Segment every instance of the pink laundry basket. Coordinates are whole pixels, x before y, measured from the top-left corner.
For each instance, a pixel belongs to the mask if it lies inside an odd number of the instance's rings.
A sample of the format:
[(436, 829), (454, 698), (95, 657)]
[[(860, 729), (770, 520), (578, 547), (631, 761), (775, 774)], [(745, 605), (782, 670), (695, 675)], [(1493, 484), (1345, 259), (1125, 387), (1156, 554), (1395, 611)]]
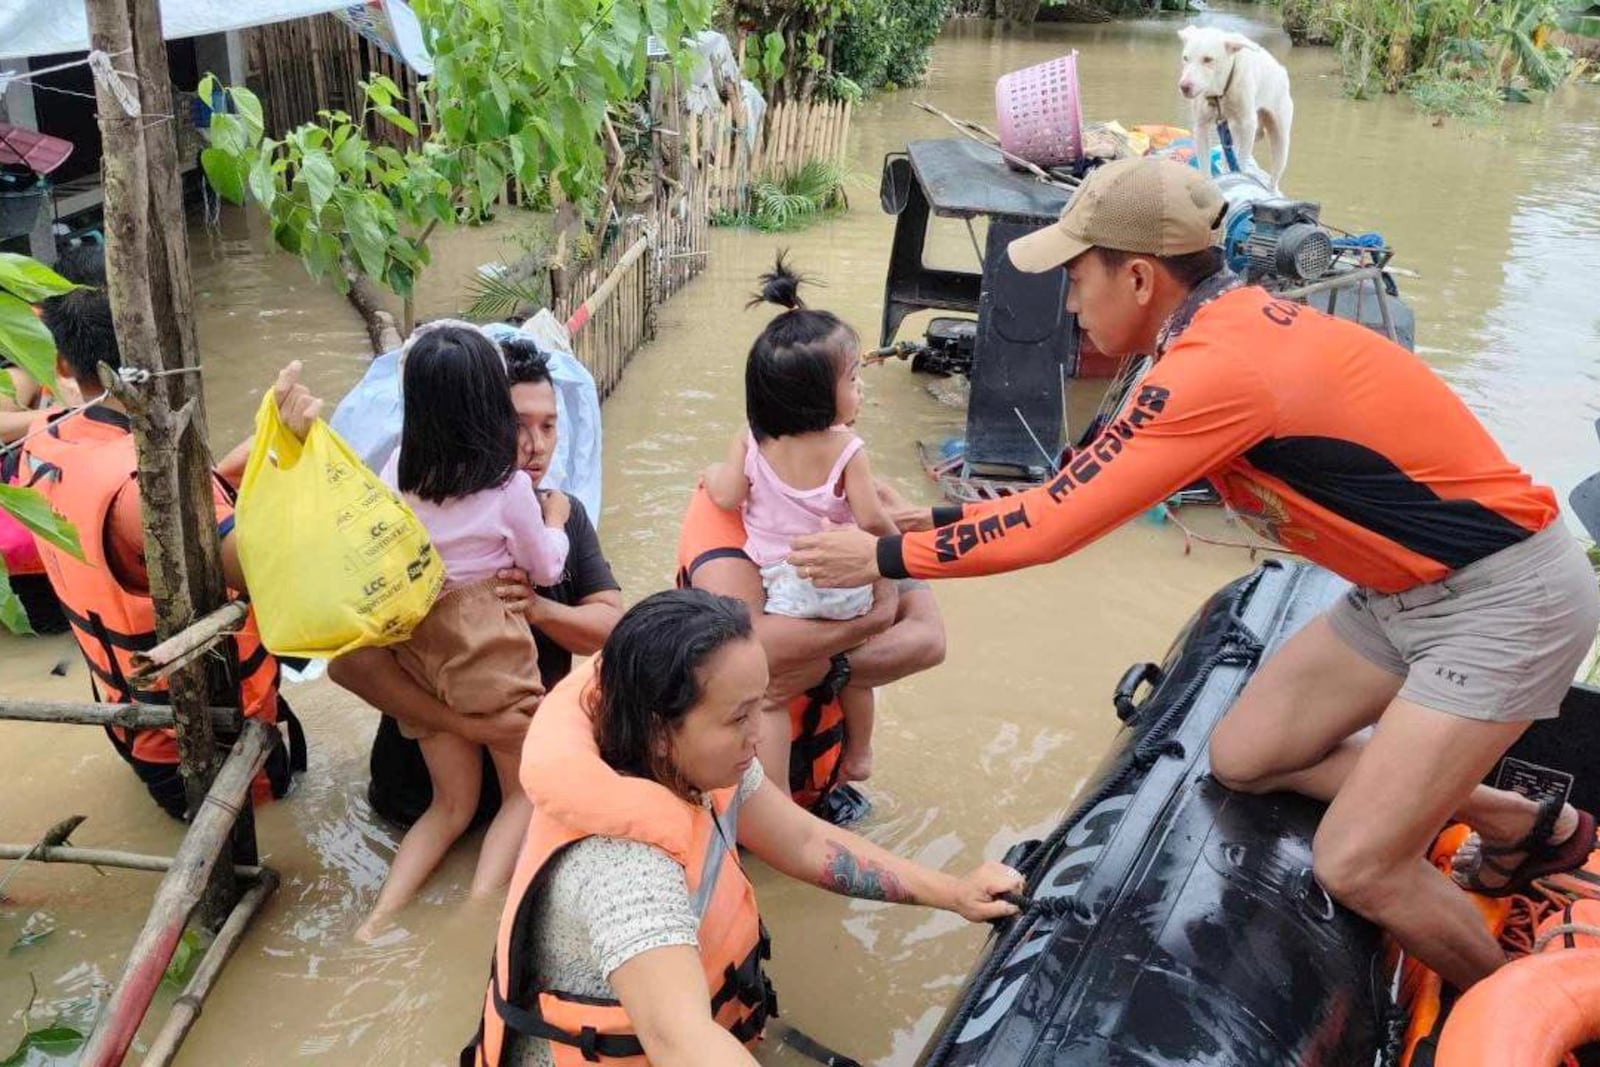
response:
[(1083, 137), (1075, 51), (1065, 56), (1004, 75), (997, 81), (995, 90), (1000, 146), (1006, 152), (1045, 168), (1071, 165), (1081, 159)]

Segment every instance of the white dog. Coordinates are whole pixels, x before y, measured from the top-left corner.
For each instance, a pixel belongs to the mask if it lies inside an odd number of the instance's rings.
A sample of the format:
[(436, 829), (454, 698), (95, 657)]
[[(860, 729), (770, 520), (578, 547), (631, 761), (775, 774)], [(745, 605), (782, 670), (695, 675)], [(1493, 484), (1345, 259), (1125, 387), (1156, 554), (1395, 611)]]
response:
[(1227, 122), (1240, 167), (1251, 158), (1258, 131), (1271, 140), (1271, 176), (1276, 186), (1288, 164), (1293, 108), (1288, 74), (1284, 66), (1255, 42), (1238, 33), (1190, 25), (1179, 31), (1184, 43), (1179, 89), (1191, 103), (1191, 120), (1197, 152), (1203, 171), (1208, 166), (1211, 152), (1211, 127), (1219, 117)]

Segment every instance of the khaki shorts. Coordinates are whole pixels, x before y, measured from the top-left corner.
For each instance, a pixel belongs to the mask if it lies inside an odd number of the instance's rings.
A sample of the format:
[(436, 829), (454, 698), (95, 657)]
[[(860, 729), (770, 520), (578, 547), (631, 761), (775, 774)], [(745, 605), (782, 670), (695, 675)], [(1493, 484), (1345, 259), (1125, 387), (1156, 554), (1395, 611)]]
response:
[(1509, 722), (1553, 718), (1600, 625), (1600, 592), (1587, 556), (1559, 518), (1551, 526), (1521, 542), (1456, 571), (1446, 579), (1390, 595), (1357, 586), (1326, 614), (1337, 636), (1377, 667), (1406, 679), (1398, 696), (1416, 704), (1475, 720)]
[[(494, 594), (496, 582), (492, 579), (454, 589), (442, 595), (407, 640), (392, 647), (398, 662), (411, 678), (459, 715), (487, 715), (518, 708), (532, 715), (545, 691), (539, 676), (537, 649), (530, 629), (522, 617), (512, 614)], [(431, 731), (414, 731), (401, 724), (402, 735), (418, 739), (431, 735)]]

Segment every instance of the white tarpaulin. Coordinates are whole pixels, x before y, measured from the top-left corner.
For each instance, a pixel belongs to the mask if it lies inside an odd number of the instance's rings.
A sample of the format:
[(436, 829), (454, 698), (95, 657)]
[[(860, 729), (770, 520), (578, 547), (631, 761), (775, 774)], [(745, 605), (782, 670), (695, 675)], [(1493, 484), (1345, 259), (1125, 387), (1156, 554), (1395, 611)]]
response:
[[(169, 40), (210, 34), (349, 9), (352, 16), (360, 21), (367, 13), (365, 9), (384, 6), (377, 3), (353, 3), (349, 0), (162, 0), (161, 7), (164, 37)], [(90, 44), (83, 0), (0, 0), (0, 59), (86, 51)], [(403, 17), (392, 20), (403, 45), (406, 36), (400, 27)], [(416, 25), (413, 15), (405, 31)]]

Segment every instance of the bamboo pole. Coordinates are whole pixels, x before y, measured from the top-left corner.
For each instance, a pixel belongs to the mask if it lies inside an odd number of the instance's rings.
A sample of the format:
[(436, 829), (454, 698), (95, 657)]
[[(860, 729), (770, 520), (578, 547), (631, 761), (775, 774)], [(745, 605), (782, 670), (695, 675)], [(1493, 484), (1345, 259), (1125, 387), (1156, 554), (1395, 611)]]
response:
[(135, 684), (147, 683), (165, 676), (195, 660), (216, 642), (237, 631), (248, 617), (248, 607), (244, 602), (235, 600), (229, 602), (197, 620), (180, 632), (146, 651), (130, 653), (130, 662), (133, 669), (128, 679)]
[(650, 240), (649, 235), (643, 235), (632, 244), (593, 292), (567, 320), (568, 333), (577, 334), (594, 313), (604, 307), (621, 279), (622, 272), (642, 255)]
[[(170, 729), (175, 724), (172, 708), (161, 705), (134, 703), (110, 704), (15, 700), (0, 697), (0, 720), (45, 723), (91, 725), (106, 727), (119, 727), (133, 730)], [(237, 726), (238, 709), (211, 706), (208, 710), (214, 731), (230, 731)]]
[(267, 899), (278, 888), (278, 875), (270, 869), (263, 869), (260, 877), (242, 897), (206, 952), (182, 994), (176, 999), (166, 1020), (152, 1042), (143, 1061), (143, 1067), (167, 1067), (176, 1057), (179, 1047), (200, 1015), (204, 1001), (214, 986), (223, 966), (237, 949), (251, 922)]
[(247, 723), (195, 815), (156, 893), (148, 918), (130, 952), (120, 980), (100, 1014), (81, 1055), (79, 1067), (116, 1067), (123, 1062), (176, 948), (189, 916), (200, 902), (221, 854), (229, 847), (230, 832), (248, 798), (251, 782), (266, 758), (276, 735), (268, 725), (252, 720)]
[[(160, 873), (171, 870), (174, 861), (173, 857), (136, 853), (118, 850), (82, 848), (73, 846), (31, 846), (0, 844), (0, 860), (20, 860), (26, 858), (26, 862), (72, 864)], [(249, 881), (259, 877), (265, 868), (249, 865), (234, 865), (234, 873), (240, 880)]]

